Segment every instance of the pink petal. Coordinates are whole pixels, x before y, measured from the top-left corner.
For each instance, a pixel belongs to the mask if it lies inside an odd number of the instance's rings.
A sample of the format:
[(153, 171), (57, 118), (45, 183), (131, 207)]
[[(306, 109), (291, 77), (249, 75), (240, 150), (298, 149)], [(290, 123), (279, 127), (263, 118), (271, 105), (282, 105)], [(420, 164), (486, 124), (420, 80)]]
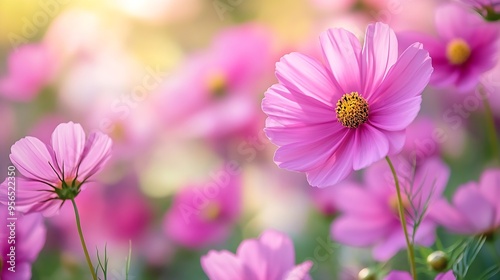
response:
[(489, 202), (480, 192), (476, 183), (468, 183), (457, 190), (453, 198), (453, 201), (457, 208), (461, 213), (478, 232), (489, 229), (494, 223), (496, 209)]
[(443, 199), (440, 200), (436, 201), (429, 207), (428, 214), (431, 219), (435, 221), (449, 230), (458, 233), (471, 233), (475, 231), (472, 228), (472, 226), (459, 211)]
[(333, 108), (325, 105), (321, 102), (317, 100), (301, 94), (293, 93), (284, 86), (280, 84), (275, 84), (266, 91), (262, 104), (262, 108), (272, 121), (267, 121), (274, 126), (291, 126), (323, 123), (325, 122), (336, 121), (336, 115)]
[(49, 182), (58, 182), (58, 177), (54, 170), (49, 166), (52, 165), (57, 171), (57, 166), (53, 163), (51, 155), (47, 149), (46, 145), (36, 138), (32, 137), (25, 137), (14, 144), (11, 148), (10, 158), (12, 162), (19, 170), (21, 174), (27, 178)]
[(212, 250), (206, 255), (201, 258), (201, 264), (204, 271), (206, 273), (210, 280), (243, 280), (247, 279), (245, 273), (242, 262), (233, 254), (227, 251), (222, 251), (218, 252)]
[(34, 262), (42, 249), (44, 247), (46, 235), (46, 230), (43, 217), (39, 213), (34, 213), (18, 218), (17, 229), (16, 233), (19, 240), (16, 253), (17, 253), (21, 256), (23, 261)]
[(411, 280), (412, 278), (410, 273), (405, 271), (392, 271), (383, 279), (386, 280)]
[(334, 154), (332, 154), (324, 164), (314, 169), (307, 171), (306, 173), (309, 184), (316, 187), (323, 187), (332, 186), (344, 179), (352, 172), (352, 157), (355, 151), (356, 146), (353, 143), (355, 139), (354, 133), (348, 132), (344, 138), (339, 142), (339, 146)]
[[(323, 124), (305, 127), (290, 128), (281, 128), (277, 129), (267, 128), (266, 133), (273, 143), (284, 145), (277, 149), (274, 159), (278, 166), (288, 170), (305, 172), (324, 164), (340, 146), (347, 132), (339, 123), (326, 123)], [(283, 144), (282, 138), (285, 141), (294, 141), (293, 143)]]
[(427, 160), (417, 169), (413, 184), (414, 188), (413, 192), (414, 202), (419, 209), (423, 208), (426, 201), (432, 201), (440, 198), (447, 184), (450, 174), (450, 168), (439, 158), (435, 157)]
[(399, 154), (403, 148), (405, 144), (406, 138), (406, 133), (405, 129), (400, 131), (383, 131), (389, 143), (389, 150), (388, 154), (389, 156)]
[(435, 11), (436, 27), (438, 32), (444, 39), (451, 40), (460, 37), (467, 41), (473, 36), (476, 31), (477, 26), (482, 24), (482, 21), (479, 15), (474, 14), (462, 6), (454, 4), (447, 4), (437, 8), (436, 13)]
[(456, 280), (456, 278), (452, 270), (449, 271), (445, 273), (441, 273), (436, 276), (435, 280)]
[(284, 279), (285, 280), (308, 280), (310, 279), (309, 274), (309, 272), (313, 265), (312, 261), (307, 261), (294, 267), (288, 274)]
[(500, 169), (490, 169), (485, 171), (484, 171), (481, 177), (480, 181), (479, 190), (482, 194), (484, 198), (488, 200), (490, 204), (495, 206), (496, 210), (495, 218), (496, 217), (495, 223), (495, 227), (500, 225), (500, 204), (498, 200), (500, 196)]
[(382, 82), (390, 69), (396, 62), (398, 58), (398, 40), (393, 30), (386, 24), (379, 22), (368, 26), (365, 37), (365, 41), (362, 53), (361, 69), (364, 85), (364, 96), (369, 97)]
[(66, 180), (75, 178), (77, 172), (77, 168), (81, 158), (85, 145), (85, 133), (80, 124), (76, 124), (71, 122), (58, 125), (52, 134), (52, 145), (54, 152), (55, 159), (58, 164), (59, 170), (63, 171)]
[(354, 170), (359, 170), (364, 168), (381, 159), (387, 155), (389, 151), (389, 144), (387, 139), (385, 135), (381, 132), (375, 128), (368, 124), (364, 124), (356, 129), (355, 134), (355, 144), (356, 148), (353, 157), (353, 166)]
[(431, 60), (427, 51), (423, 49), (421, 44), (415, 43), (404, 52), (390, 70), (383, 82), (368, 101), (370, 108), (369, 120), (373, 125), (383, 129), (394, 131), (405, 129), (413, 120), (420, 109), (421, 93), (428, 83), (432, 72)]
[(104, 134), (99, 132), (94, 133), (90, 134), (86, 142), (81, 161), (78, 171), (78, 175), (80, 179), (85, 179), (91, 176), (97, 172), (102, 169), (105, 164), (109, 159), (111, 155), (112, 140), (108, 136)]
[(290, 53), (290, 54), (283, 56), (280, 61), (276, 65), (276, 75), (281, 84), (296, 94), (303, 95), (309, 98), (320, 101), (325, 106), (333, 109), (337, 101), (343, 94), (332, 80), (326, 68), (321, 64), (315, 60), (305, 55), (298, 53)]
[(352, 215), (366, 217), (369, 219), (369, 217), (379, 217), (384, 214), (385, 214), (382, 206), (381, 208), (380, 201), (375, 197), (373, 197), (372, 193), (368, 190), (360, 187), (355, 184), (344, 186), (338, 188), (334, 188), (334, 193), (332, 194), (332, 198), (334, 201), (337, 208), (341, 211)]
[(259, 241), (264, 250), (265, 254), (263, 257), (267, 262), (269, 264), (267, 268), (267, 279), (282, 279), (285, 274), (295, 265), (295, 253), (292, 241), (288, 236), (279, 232), (272, 230), (267, 230), (259, 237)]
[(249, 239), (242, 242), (239, 246), (237, 250), (237, 255), (239, 259), (243, 262), (248, 269), (247, 279), (264, 280), (275, 280), (275, 278), (268, 278), (267, 272), (272, 263), (268, 263), (269, 259), (265, 258), (266, 253), (264, 248), (261, 245), (258, 240), (253, 239)]
[(333, 240), (352, 246), (366, 246), (374, 244), (389, 233), (391, 226), (392, 216), (384, 216), (361, 218), (347, 213), (347, 214), (336, 219), (331, 226), (331, 235)]
[(335, 82), (339, 87), (335, 90), (335, 94), (339, 97), (335, 102), (345, 93), (357, 92), (361, 93), (362, 88), (361, 81), (360, 63), (361, 57), (361, 46), (359, 41), (354, 34), (344, 29), (333, 28), (323, 32), (320, 36), (320, 40), (324, 58), (327, 61)]
[(390, 235), (385, 238), (382, 242), (376, 245), (373, 249), (372, 253), (375, 260), (383, 262), (387, 261), (395, 255), (402, 249), (406, 248), (405, 237), (402, 229), (399, 224), (397, 228), (393, 228)]

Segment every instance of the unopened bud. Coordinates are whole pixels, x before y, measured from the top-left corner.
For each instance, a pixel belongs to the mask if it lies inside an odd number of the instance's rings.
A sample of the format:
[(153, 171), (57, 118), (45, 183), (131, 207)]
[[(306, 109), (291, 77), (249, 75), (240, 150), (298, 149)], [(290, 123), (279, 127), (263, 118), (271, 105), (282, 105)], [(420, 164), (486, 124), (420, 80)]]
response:
[(442, 251), (436, 251), (428, 255), (427, 259), (427, 263), (433, 270), (437, 271), (441, 271), (445, 270), (448, 264), (448, 257), (446, 253)]

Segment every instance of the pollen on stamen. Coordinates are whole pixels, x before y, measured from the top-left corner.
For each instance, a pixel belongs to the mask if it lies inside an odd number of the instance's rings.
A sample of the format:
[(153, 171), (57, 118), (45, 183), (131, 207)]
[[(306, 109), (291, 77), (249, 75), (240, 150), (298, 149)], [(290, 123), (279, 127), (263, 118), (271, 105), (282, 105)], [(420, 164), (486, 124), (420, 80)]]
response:
[(336, 105), (336, 114), (337, 118), (342, 125), (349, 128), (356, 128), (367, 121), (369, 112), (368, 103), (365, 99), (356, 92), (353, 92), (348, 94), (344, 94), (338, 101)]
[(448, 43), (446, 51), (446, 56), (448, 60), (451, 64), (458, 65), (464, 64), (469, 58), (471, 54), (471, 50), (469, 44), (465, 41), (463, 39), (457, 38), (459, 39), (454, 39)]

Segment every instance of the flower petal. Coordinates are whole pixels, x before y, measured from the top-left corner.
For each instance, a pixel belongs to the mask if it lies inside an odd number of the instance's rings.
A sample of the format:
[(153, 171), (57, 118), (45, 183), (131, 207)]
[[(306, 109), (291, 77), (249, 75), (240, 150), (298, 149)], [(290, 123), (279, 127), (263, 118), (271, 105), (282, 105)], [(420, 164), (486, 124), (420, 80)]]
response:
[(500, 197), (500, 169), (490, 169), (483, 172), (481, 176), (479, 189), (483, 196), (485, 198), (492, 204), (490, 205), (495, 205), (496, 211), (495, 218), (496, 216), (495, 226), (500, 226), (500, 206), (498, 202), (498, 198)]
[(333, 108), (338, 99), (344, 94), (332, 80), (326, 68), (321, 64), (315, 60), (305, 55), (298, 53), (290, 53), (290, 54), (283, 56), (280, 61), (276, 64), (276, 74), (278, 81), (295, 94), (299, 94), (319, 101), (328, 107)]
[(86, 142), (81, 161), (78, 171), (78, 177), (83, 180), (86, 179), (102, 169), (105, 164), (109, 159), (111, 155), (112, 140), (106, 135), (100, 132), (95, 132), (90, 135)]
[(355, 184), (351, 184), (351, 185), (334, 188), (334, 193), (332, 196), (336, 206), (340, 211), (354, 215), (358, 217), (367, 217), (368, 220), (371, 217), (378, 217), (382, 214), (385, 214), (382, 207), (381, 207), (378, 199), (374, 198), (370, 191), (366, 189), (360, 187)]
[(386, 280), (410, 280), (412, 279), (411, 274), (405, 271), (392, 271), (383, 279)]
[(212, 250), (206, 255), (201, 258), (201, 265), (205, 273), (206, 273), (210, 280), (245, 280), (247, 276), (245, 275), (244, 266), (241, 261), (233, 254), (227, 251), (222, 251), (218, 252)]
[(376, 218), (370, 217), (366, 218), (362, 218), (348, 214), (347, 214), (335, 219), (331, 226), (331, 235), (333, 240), (347, 245), (356, 246), (368, 246), (374, 244), (388, 234), (391, 227), (392, 216), (380, 216)]
[(360, 170), (381, 159), (387, 155), (389, 151), (389, 144), (386, 136), (382, 132), (368, 124), (364, 124), (356, 129), (355, 136), (355, 142), (356, 148), (353, 157), (353, 166), (354, 170)]
[(52, 134), (52, 138), (51, 142), (54, 151), (54, 155), (59, 168), (67, 179), (72, 179), (76, 176), (78, 164), (79, 164), (85, 145), (85, 133), (80, 124), (76, 124), (72, 122), (64, 123), (58, 125)]
[(344, 29), (335, 28), (325, 31), (320, 35), (320, 39), (323, 55), (328, 64), (333, 76), (335, 83), (339, 85), (340, 95), (335, 102), (345, 93), (357, 92), (361, 93), (362, 88), (361, 83), (360, 61), (361, 55), (361, 46), (357, 37), (352, 33)]
[(380, 128), (393, 131), (405, 129), (413, 120), (420, 109), (421, 94), (428, 83), (432, 72), (431, 60), (427, 51), (422, 48), (422, 44), (416, 43), (407, 49), (393, 66), (380, 86), (370, 98), (368, 102), (370, 106), (370, 114), (369, 119), (372, 124)]
[(309, 274), (309, 272), (313, 265), (313, 261), (306, 261), (294, 267), (287, 275), (284, 279), (285, 280), (308, 280), (310, 279)]
[(23, 176), (35, 180), (39, 180), (47, 182), (58, 182), (58, 176), (50, 166), (51, 165), (57, 169), (57, 167), (53, 162), (51, 155), (45, 144), (38, 139), (33, 137), (25, 137), (14, 144), (11, 149), (10, 159)]
[(429, 217), (436, 222), (452, 232), (464, 234), (474, 233), (475, 232), (470, 223), (465, 218), (456, 208), (451, 206), (446, 200), (442, 199), (432, 203), (429, 207), (428, 212)]
[(307, 171), (306, 174), (309, 184), (316, 187), (323, 187), (332, 186), (336, 184), (347, 177), (353, 170), (352, 166), (353, 162), (352, 157), (355, 152), (355, 146), (353, 142), (355, 138), (354, 133), (348, 132), (343, 139), (339, 141), (339, 145), (335, 153), (330, 156), (325, 163), (312, 170)]
[(367, 99), (382, 82), (390, 69), (396, 62), (398, 58), (398, 40), (393, 30), (386, 24), (379, 22), (369, 25), (366, 32), (364, 46), (362, 52), (361, 68), (362, 78), (364, 85), (364, 95)]
[(259, 242), (264, 249), (265, 254), (262, 258), (267, 261), (266, 274), (266, 279), (282, 279), (285, 274), (295, 265), (295, 253), (293, 244), (290, 238), (286, 235), (273, 230), (266, 230), (259, 238)]
[(489, 202), (480, 192), (476, 183), (468, 183), (458, 189), (453, 197), (453, 201), (459, 211), (478, 232), (488, 230), (494, 223), (496, 209)]

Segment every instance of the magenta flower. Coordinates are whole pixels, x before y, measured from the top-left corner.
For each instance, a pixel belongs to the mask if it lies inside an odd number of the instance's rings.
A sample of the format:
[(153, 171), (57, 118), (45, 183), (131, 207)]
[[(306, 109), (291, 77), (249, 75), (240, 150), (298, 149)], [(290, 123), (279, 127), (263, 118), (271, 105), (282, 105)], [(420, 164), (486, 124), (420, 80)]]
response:
[[(387, 261), (400, 250), (406, 247), (405, 239), (398, 213), (396, 191), (390, 170), (385, 162), (379, 162), (366, 170), (365, 177), (366, 187), (362, 187), (355, 184), (344, 188), (338, 189), (335, 198), (336, 205), (342, 214), (332, 222), (331, 231), (332, 239), (344, 244), (363, 247), (374, 246), (373, 257), (379, 261)], [(424, 209), (427, 205), (432, 205), (441, 195), (446, 185), (450, 172), (448, 167), (436, 157), (423, 162), (412, 175), (412, 166), (404, 161), (394, 161), (395, 166), (402, 189), (403, 203), (407, 213), (408, 231), (411, 236), (413, 231), (412, 225), (417, 218), (422, 217), (421, 221), (415, 236), (415, 243), (429, 247), (434, 241), (435, 223), (424, 214)]]
[[(212, 45), (206, 50), (191, 55), (184, 64), (162, 88), (160, 99), (155, 104), (164, 124), (183, 135), (198, 137), (222, 137), (235, 134), (239, 135), (255, 131), (260, 123), (260, 112), (255, 105), (259, 102), (257, 93), (262, 91), (267, 83), (266, 79), (272, 72), (274, 61), (272, 49), (272, 37), (270, 33), (265, 27), (255, 24), (246, 24), (224, 30), (214, 38)], [(183, 100), (182, 105), (177, 102)]]
[[(16, 142), (11, 148), (10, 158), (13, 164), (18, 170), (21, 176), (17, 178), (17, 210), (24, 213), (41, 212), (46, 216), (54, 215), (66, 200), (75, 198), (81, 190), (83, 185), (94, 175), (101, 170), (111, 155), (112, 142), (108, 136), (98, 132), (93, 133), (86, 139), (84, 129), (78, 124), (70, 122), (58, 125), (52, 135), (51, 146), (45, 144), (36, 138), (28, 136)], [(2, 186), (0, 193), (0, 202), (7, 205), (7, 188)], [(6, 180), (2, 185), (7, 185)]]
[(462, 0), (460, 1), (470, 6), (475, 10), (478, 12), (487, 20), (495, 21), (500, 19), (500, 1), (498, 0)]
[(453, 196), (453, 205), (451, 205), (444, 199), (437, 201), (429, 210), (429, 215), (438, 223), (450, 231), (461, 234), (492, 234), (500, 225), (500, 202), (498, 198), (500, 195), (500, 169), (490, 169), (483, 172), (479, 182), (470, 182), (460, 186)]
[(491, 23), (485, 22), (478, 14), (459, 5), (451, 4), (441, 6), (436, 10), (435, 18), (438, 38), (429, 35), (410, 32), (401, 34), (400, 38), (412, 42), (415, 40), (422, 42), (432, 58), (432, 64), (434, 71), (430, 83), (437, 87), (454, 87), (463, 92), (470, 90), (476, 87), (480, 79), (481, 74), (494, 67), (497, 60), (497, 51), (498, 27)]
[[(412, 278), (410, 274), (410, 273), (403, 271), (392, 271), (383, 279), (386, 280), (411, 280)], [(453, 273), (454, 272), (450, 270), (449, 272), (443, 273), (438, 274), (435, 278), (435, 280), (456, 280), (456, 278)]]
[(15, 50), (9, 55), (8, 62), (8, 74), (4, 77), (0, 78), (0, 94), (9, 99), (17, 101), (29, 101), (33, 99), (50, 80), (54, 73), (55, 69), (52, 55), (44, 45), (38, 44), (31, 44), (22, 46)]
[[(0, 279), (5, 280), (27, 280), (31, 279), (31, 265), (36, 259), (39, 253), (45, 244), (46, 230), (43, 221), (43, 217), (39, 214), (32, 214), (24, 216), (17, 216), (15, 223), (15, 229), (11, 235), (11, 230), (8, 226), (10, 221), (7, 220), (8, 216), (7, 207), (0, 207), (0, 219), (2, 222), (2, 230), (0, 230)], [(10, 250), (10, 246), (15, 246), (15, 255), (13, 263), (9, 263), (12, 254)], [(9, 236), (15, 236), (15, 239), (10, 238)], [(11, 243), (13, 239), (16, 243)], [(13, 264), (15, 268), (11, 268)], [(16, 270), (13, 273), (12, 269)]]
[(169, 211), (167, 212), (164, 223), (164, 229), (168, 237), (180, 245), (191, 248), (198, 248), (225, 240), (231, 232), (232, 227), (239, 217), (241, 212), (242, 205), (241, 188), (241, 178), (238, 176), (231, 176), (226, 172), (225, 175), (212, 182), (208, 182), (201, 186), (192, 186), (184, 188), (178, 192)]
[(306, 173), (309, 183), (313, 186), (324, 187), (334, 185), (349, 175), (352, 171), (364, 168), (388, 155), (396, 153), (402, 149), (405, 139), (405, 128), (413, 121), (420, 109), (421, 93), (427, 84), (432, 72), (431, 62), (427, 52), (420, 43), (412, 44), (400, 56), (398, 52), (398, 41), (393, 31), (384, 23), (375, 23), (368, 26), (363, 49), (357, 38), (351, 33), (343, 29), (331, 29), (323, 33), (320, 38), (326, 65), (304, 55), (295, 52), (284, 56), (276, 66), (276, 73), (279, 83), (269, 87), (262, 104), (263, 111), (268, 115), (265, 132), (271, 141), (279, 147), (273, 160), (282, 168)]
[(201, 258), (201, 265), (210, 280), (310, 280), (308, 273), (314, 263), (308, 261), (295, 266), (295, 255), (293, 243), (289, 237), (279, 232), (272, 230), (267, 230), (257, 239), (247, 239), (239, 245), (236, 255), (225, 250), (217, 252), (212, 250), (206, 255)]

